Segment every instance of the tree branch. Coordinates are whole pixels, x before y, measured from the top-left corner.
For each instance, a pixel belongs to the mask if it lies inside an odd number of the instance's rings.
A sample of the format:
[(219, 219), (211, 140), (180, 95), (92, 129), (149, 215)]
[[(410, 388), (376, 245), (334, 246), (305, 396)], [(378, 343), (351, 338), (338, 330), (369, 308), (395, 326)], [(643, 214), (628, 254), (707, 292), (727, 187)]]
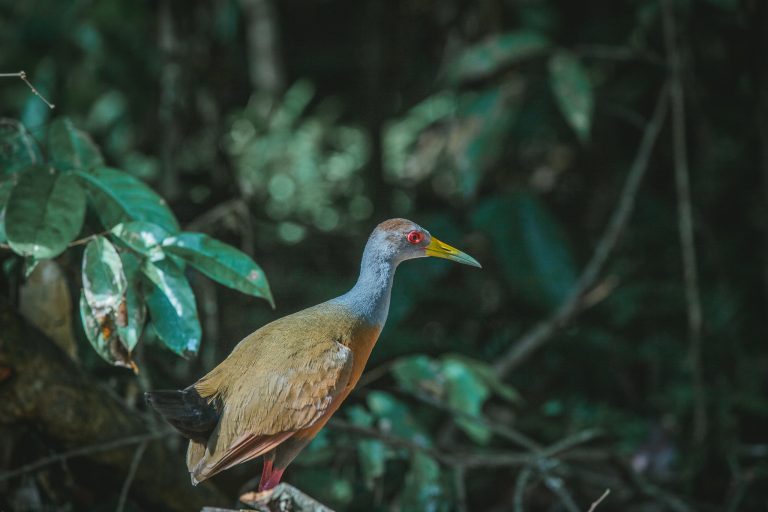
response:
[(33, 94), (35, 95), (49, 107), (49, 109), (54, 109), (55, 105), (51, 103), (36, 89), (32, 83), (28, 80), (26, 72), (22, 70), (22, 71), (15, 73), (0, 73), (0, 78), (10, 78), (12, 77), (21, 79), (30, 89)]
[(688, 159), (686, 145), (685, 106), (684, 90), (682, 82), (682, 59), (677, 37), (673, 7), (669, 0), (662, 0), (664, 33), (670, 77), (670, 84), (673, 152), (674, 156), (674, 171), (678, 200), (678, 228), (680, 237), (682, 261), (683, 265), (689, 336), (689, 356), (693, 374), (694, 412), (694, 441), (698, 443), (703, 442), (707, 429), (706, 406), (704, 391), (702, 363), (702, 316), (694, 235)]
[(668, 89), (665, 85), (660, 94), (651, 119), (647, 124), (634, 160), (627, 177), (617, 205), (593, 254), (574, 287), (564, 301), (550, 318), (537, 324), (516, 341), (495, 365), (496, 372), (503, 377), (523, 362), (536, 350), (549, 341), (556, 332), (569, 322), (582, 306), (582, 298), (594, 284), (602, 271), (633, 211), (640, 183), (646, 172), (652, 152), (665, 118), (667, 109)]

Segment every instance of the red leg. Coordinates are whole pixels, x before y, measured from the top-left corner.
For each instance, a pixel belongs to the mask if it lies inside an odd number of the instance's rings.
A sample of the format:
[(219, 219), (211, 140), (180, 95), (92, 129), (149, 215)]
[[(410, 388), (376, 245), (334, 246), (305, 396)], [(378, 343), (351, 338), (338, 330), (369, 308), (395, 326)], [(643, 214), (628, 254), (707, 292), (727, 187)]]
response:
[(272, 470), (269, 476), (266, 481), (262, 480), (259, 486), (259, 490), (262, 491), (270, 490), (277, 486), (280, 482), (282, 476), (285, 469), (276, 469)]
[(266, 486), (270, 479), (273, 473), (273, 467), (274, 457), (265, 456), (263, 459), (263, 468), (262, 473), (259, 484), (258, 491), (260, 492), (272, 488)]

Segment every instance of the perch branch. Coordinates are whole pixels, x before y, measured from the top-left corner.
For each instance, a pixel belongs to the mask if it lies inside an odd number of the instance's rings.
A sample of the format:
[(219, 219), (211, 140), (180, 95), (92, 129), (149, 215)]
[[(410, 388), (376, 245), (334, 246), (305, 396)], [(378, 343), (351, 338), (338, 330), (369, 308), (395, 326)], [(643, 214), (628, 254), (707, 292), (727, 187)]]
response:
[(572, 290), (564, 301), (550, 318), (537, 324), (515, 342), (507, 353), (503, 354), (495, 366), (497, 373), (503, 377), (529, 357), (535, 351), (549, 341), (558, 330), (568, 323), (571, 319), (582, 307), (582, 298), (592, 287), (602, 271), (633, 211), (640, 183), (646, 172), (651, 155), (666, 115), (668, 95), (668, 87), (664, 86), (660, 94), (652, 116), (645, 129), (637, 152), (623, 187), (618, 203), (592, 256)]
[(694, 412), (694, 427), (693, 438), (696, 443), (702, 442), (706, 434), (707, 424), (702, 365), (702, 316), (694, 235), (688, 159), (686, 145), (685, 104), (684, 90), (682, 82), (682, 58), (677, 37), (673, 7), (669, 0), (664, 0), (662, 4), (664, 34), (670, 78), (672, 137), (674, 161), (674, 173), (678, 199), (678, 227), (680, 239), (685, 288), (689, 337), (689, 356), (693, 374)]
[(22, 71), (14, 73), (0, 73), (0, 78), (10, 78), (12, 77), (21, 79), (30, 89), (32, 93), (42, 100), (50, 109), (54, 109), (55, 105), (51, 103), (34, 87), (32, 83), (28, 80), (26, 72), (22, 70)]

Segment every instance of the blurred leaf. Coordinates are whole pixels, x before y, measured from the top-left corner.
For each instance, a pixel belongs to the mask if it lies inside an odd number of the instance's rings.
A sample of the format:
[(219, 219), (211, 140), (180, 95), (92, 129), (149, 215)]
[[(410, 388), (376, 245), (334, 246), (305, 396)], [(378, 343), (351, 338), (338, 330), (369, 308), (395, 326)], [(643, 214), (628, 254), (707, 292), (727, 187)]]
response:
[(520, 395), (516, 389), (502, 381), (491, 365), (485, 362), (462, 355), (458, 354), (450, 354), (442, 357), (444, 361), (454, 361), (459, 362), (472, 370), (478, 378), (482, 380), (484, 384), (500, 397), (512, 403), (518, 403), (521, 399)]
[(23, 125), (16, 120), (4, 118), (0, 118), (0, 177), (7, 176), (20, 171), (29, 166), (44, 162), (39, 148), (35, 140)]
[(429, 446), (433, 443), (430, 438), (426, 433), (422, 426), (417, 423), (410, 413), (407, 406), (392, 396), (391, 394), (379, 391), (372, 391), (367, 395), (366, 399), (368, 406), (371, 411), (378, 419), (378, 427), (382, 430), (411, 440), (425, 446)]
[(452, 130), (449, 148), (458, 171), (460, 192), (466, 197), (473, 197), (485, 172), (498, 161), (504, 148), (507, 135), (517, 113), (517, 104), (504, 90), (497, 88), (484, 91), (478, 94), (467, 94), (462, 97), (457, 115), (459, 120)]
[(86, 337), (96, 352), (107, 362), (112, 365), (130, 368), (137, 372), (137, 368), (125, 346), (119, 341), (113, 315), (97, 315), (89, 306), (84, 292), (81, 292), (79, 306), (81, 319)]
[(498, 262), (513, 291), (529, 302), (538, 306), (553, 307), (559, 305), (573, 287), (577, 277), (575, 265), (565, 237), (558, 223), (536, 196), (527, 192), (519, 191), (508, 196), (489, 199), (482, 202), (473, 215), (474, 228), (486, 232), (493, 243)]
[(9, 180), (4, 182), (0, 182), (0, 243), (6, 242), (7, 238), (5, 231), (5, 224), (4, 219), (5, 217), (6, 205), (12, 189), (15, 184), (15, 180)]
[(111, 229), (111, 233), (115, 236), (127, 247), (147, 257), (152, 261), (157, 261), (163, 259), (165, 255), (160, 244), (170, 235), (164, 229), (150, 222), (135, 221), (118, 224)]
[(587, 71), (578, 58), (569, 52), (562, 50), (554, 54), (549, 61), (549, 83), (563, 116), (582, 142), (589, 140), (594, 105), (593, 90)]
[[(368, 489), (372, 489), (376, 480), (382, 477), (385, 471), (386, 455), (386, 447), (382, 441), (377, 439), (362, 439), (357, 442), (357, 448), (358, 458), (365, 482)], [(364, 427), (369, 427), (373, 426), (374, 420), (373, 416), (360, 406), (352, 406), (347, 409), (348, 416), (353, 424)]]
[(13, 250), (20, 255), (41, 259), (53, 258), (63, 252), (80, 231), (82, 226), (85, 212), (85, 195), (74, 177), (42, 165), (38, 165), (27, 168), (20, 176), (17, 184), (12, 190), (6, 206), (5, 223), (6, 236)]
[(108, 314), (116, 311), (123, 298), (126, 288), (126, 279), (120, 257), (113, 245), (104, 236), (97, 236), (87, 244), (83, 255), (82, 268), (82, 279), (84, 294), (90, 308), (98, 315)]
[(141, 264), (138, 258), (129, 252), (125, 252), (120, 255), (126, 279), (126, 288), (123, 301), (119, 309), (116, 323), (119, 336), (121, 341), (129, 351), (133, 350), (141, 337), (146, 317), (146, 306), (141, 291)]
[(149, 286), (145, 297), (154, 329), (162, 341), (173, 351), (185, 357), (197, 353), (201, 339), (201, 329), (198, 317), (194, 294), (183, 272), (169, 259), (156, 262), (145, 261), (142, 266), (142, 271)]
[(440, 481), (440, 468), (438, 463), (430, 457), (420, 452), (415, 452), (412, 457), (411, 467), (405, 478), (405, 484), (400, 499), (403, 505), (403, 510), (409, 510), (430, 512), (445, 511), (451, 510)]
[(392, 372), (399, 385), (405, 389), (417, 393), (425, 393), (441, 399), (443, 390), (444, 380), (441, 373), (439, 365), (429, 357), (425, 355), (418, 355), (399, 359), (392, 368)]
[(241, 292), (258, 297), (264, 298), (274, 307), (273, 298), (265, 274), (261, 269), (248, 255), (229, 245), (214, 239), (204, 234), (185, 232), (164, 241), (163, 248), (169, 253), (179, 256), (210, 278)]
[(39, 263), (29, 277), (19, 289), (19, 309), (24, 318), (43, 332), (48, 337), (54, 341), (72, 360), (77, 360), (77, 341), (74, 336), (72, 319), (72, 300), (66, 278), (63, 270), (55, 260), (46, 260)]
[(75, 128), (70, 119), (66, 118), (58, 118), (51, 123), (48, 134), (48, 146), (51, 164), (61, 170), (87, 170), (104, 165), (104, 161), (98, 148), (89, 135)]
[[(485, 383), (464, 363), (455, 359), (445, 359), (443, 363), (443, 371), (446, 380), (447, 396), (448, 403), (451, 407), (476, 417), (481, 417), (482, 407), (490, 392)], [(486, 444), (490, 441), (492, 434), (488, 428), (478, 422), (462, 417), (456, 417), (455, 420), (458, 426), (474, 441), (481, 444)]]
[(549, 49), (550, 43), (545, 37), (538, 33), (529, 31), (514, 31), (494, 36), (467, 48), (448, 70), (448, 78), (454, 81), (460, 81), (475, 80), (489, 76), (504, 68), (521, 61), (543, 53)]
[(87, 188), (95, 209), (105, 228), (109, 229), (120, 223), (134, 220), (150, 222), (159, 226), (171, 233), (175, 233), (180, 229), (177, 221), (164, 200), (149, 187), (137, 179), (121, 171), (105, 167), (99, 167), (90, 172), (75, 171), (77, 176)]

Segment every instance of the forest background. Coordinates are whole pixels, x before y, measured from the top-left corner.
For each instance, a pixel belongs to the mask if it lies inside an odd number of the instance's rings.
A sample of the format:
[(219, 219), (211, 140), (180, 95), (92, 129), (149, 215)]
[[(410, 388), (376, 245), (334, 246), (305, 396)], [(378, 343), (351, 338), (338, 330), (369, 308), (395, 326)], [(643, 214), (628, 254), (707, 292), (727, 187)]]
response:
[[(141, 400), (143, 389), (185, 387), (220, 361), (242, 337), (271, 320), (341, 293), (353, 284), (366, 236), (379, 221), (394, 216), (410, 218), (483, 262), (482, 272), (435, 261), (409, 262), (398, 271), (389, 321), (359, 386), (329, 426), (287, 471), (286, 480), (336, 510), (583, 510), (609, 490), (596, 510), (763, 511), (768, 500), (768, 357), (764, 322), (768, 298), (768, 4), (758, 0), (409, 0), (218, 0), (207, 2), (112, 0), (1, 0), (0, 16), (0, 265), (0, 510), (191, 510), (206, 505), (231, 505), (244, 483), (259, 473), (255, 464), (238, 467), (193, 490), (187, 481), (181, 438), (166, 431)], [(136, 264), (163, 251), (178, 265), (144, 267), (135, 287)], [(163, 301), (176, 295), (189, 307), (175, 317)], [(115, 329), (123, 298), (132, 319)], [(111, 284), (82, 278), (98, 274), (115, 277)]]

